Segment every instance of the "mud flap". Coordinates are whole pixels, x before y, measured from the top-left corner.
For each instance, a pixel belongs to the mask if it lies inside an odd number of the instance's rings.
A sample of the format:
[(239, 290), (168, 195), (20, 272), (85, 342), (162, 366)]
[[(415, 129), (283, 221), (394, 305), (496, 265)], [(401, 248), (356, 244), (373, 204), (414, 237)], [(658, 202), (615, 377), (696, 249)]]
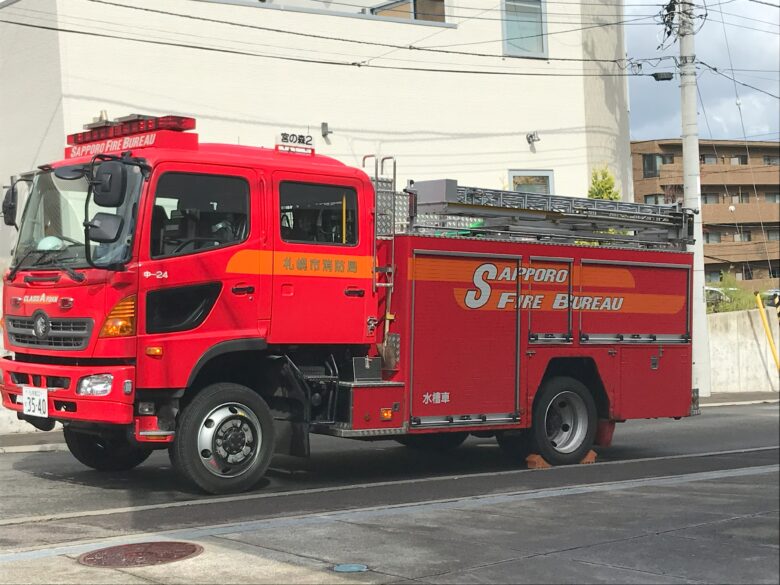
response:
[(304, 422), (295, 422), (287, 420), (274, 419), (275, 441), (275, 453), (300, 457), (309, 457), (310, 453), (309, 428), (309, 424)]

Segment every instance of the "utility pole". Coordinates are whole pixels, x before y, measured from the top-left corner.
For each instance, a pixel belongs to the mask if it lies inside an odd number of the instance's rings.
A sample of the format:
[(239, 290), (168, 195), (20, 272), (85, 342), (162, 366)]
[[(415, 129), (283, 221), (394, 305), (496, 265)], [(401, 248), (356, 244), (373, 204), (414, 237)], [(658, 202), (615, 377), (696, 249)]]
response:
[(687, 247), (693, 253), (692, 337), (693, 371), (693, 388), (697, 388), (701, 397), (711, 395), (709, 339), (704, 291), (705, 285), (700, 185), (700, 166), (697, 112), (697, 81), (696, 77), (693, 23), (693, 4), (691, 0), (681, 0), (677, 3), (678, 15), (678, 31), (680, 50), (681, 108), (684, 189), (684, 207), (696, 210), (694, 218), (694, 233), (695, 243)]

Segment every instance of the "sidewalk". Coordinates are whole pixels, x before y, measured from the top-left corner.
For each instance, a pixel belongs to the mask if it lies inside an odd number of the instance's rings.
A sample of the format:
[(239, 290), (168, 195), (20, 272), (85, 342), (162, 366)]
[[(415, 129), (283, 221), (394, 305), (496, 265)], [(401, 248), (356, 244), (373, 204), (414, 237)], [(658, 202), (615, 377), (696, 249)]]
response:
[[(28, 432), (0, 434), (0, 454), (11, 453), (21, 453), (55, 451), (67, 451), (61, 429), (48, 432)], [(712, 407), (765, 403), (780, 403), (780, 394), (772, 392), (738, 392), (736, 393), (719, 393), (699, 400), (702, 408)]]

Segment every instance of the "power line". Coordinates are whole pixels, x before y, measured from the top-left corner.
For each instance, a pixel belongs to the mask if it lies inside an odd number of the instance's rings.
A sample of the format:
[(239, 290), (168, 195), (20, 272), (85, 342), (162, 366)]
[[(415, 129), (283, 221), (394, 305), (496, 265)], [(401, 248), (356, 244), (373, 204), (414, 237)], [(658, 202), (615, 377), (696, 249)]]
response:
[(767, 95), (776, 99), (780, 99), (780, 96), (776, 95), (764, 90), (743, 82), (736, 79), (723, 73), (715, 67), (712, 66), (702, 61), (697, 61), (702, 65), (708, 68), (712, 72), (725, 78), (733, 82), (733, 83), (741, 85)]
[[(738, 91), (736, 79), (732, 78), (735, 97), (746, 151), (746, 155), (749, 163), (750, 153), (744, 122), (742, 111), (741, 102)], [(766, 234), (761, 211), (761, 207), (758, 201), (758, 193), (756, 185), (755, 173), (751, 165), (750, 170), (753, 183), (753, 188), (756, 202), (759, 222), (763, 234)], [(730, 67), (733, 68), (733, 62), (727, 32), (725, 26), (723, 26), (723, 33)], [(769, 273), (772, 273), (771, 259), (765, 236), (764, 241), (764, 247)]]
[(465, 69), (440, 69), (424, 67), (403, 67), (384, 65), (369, 65), (357, 62), (347, 62), (266, 54), (223, 48), (202, 46), (176, 42), (137, 38), (64, 28), (12, 21), (0, 19), (1, 23), (28, 28), (125, 41), (160, 46), (166, 46), (210, 52), (220, 53), (310, 64), (402, 71), (500, 76), (533, 77), (650, 77), (650, 74), (604, 73), (554, 73), (532, 72), (484, 71)]
[[(551, 36), (554, 34), (566, 34), (574, 32), (579, 32), (596, 28), (605, 28), (611, 26), (619, 26), (638, 21), (647, 19), (649, 17), (640, 17), (632, 19), (628, 19), (612, 22), (585, 26), (569, 29), (516, 37), (484, 41), (475, 41), (463, 43), (456, 43), (445, 45), (431, 46), (422, 48), (429, 49), (440, 49), (454, 47), (458, 47), (480, 45), (498, 42), (530, 39)], [(93, 2), (98, 0), (89, 0)]]
[(768, 6), (775, 8), (780, 8), (780, 4), (775, 4), (761, 0), (748, 0), (751, 2)]
[[(430, 47), (419, 47), (412, 45), (402, 45), (322, 35), (237, 22), (151, 8), (127, 5), (103, 0), (86, 0), (94, 3), (143, 12), (153, 13), (216, 24), (222, 24), (236, 27), (315, 39), (395, 49), (458, 55), (473, 57), (484, 57), (508, 59), (520, 59), (538, 61), (542, 60), (567, 62), (578, 62), (619, 63), (627, 61), (623, 59), (597, 59), (554, 57), (531, 57), (490, 53), (476, 53), (464, 51), (456, 51)], [(648, 59), (636, 59), (633, 61), (648, 61), (674, 59), (670, 55)]]

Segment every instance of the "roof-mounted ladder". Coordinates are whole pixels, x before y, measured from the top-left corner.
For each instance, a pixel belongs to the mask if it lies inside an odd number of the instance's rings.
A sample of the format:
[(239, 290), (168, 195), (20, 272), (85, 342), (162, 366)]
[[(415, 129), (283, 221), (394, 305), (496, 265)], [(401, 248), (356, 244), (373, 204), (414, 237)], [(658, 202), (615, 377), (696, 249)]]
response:
[[(666, 205), (654, 205), (469, 187), (459, 186), (454, 179), (412, 182), (405, 191), (409, 203), (409, 213), (399, 217), (394, 212), (396, 232), (419, 233), (428, 235), (474, 237), (567, 243), (597, 243), (602, 246), (637, 248), (684, 250), (686, 245), (693, 242), (693, 211), (676, 204)], [(396, 202), (396, 212), (402, 211)]]

